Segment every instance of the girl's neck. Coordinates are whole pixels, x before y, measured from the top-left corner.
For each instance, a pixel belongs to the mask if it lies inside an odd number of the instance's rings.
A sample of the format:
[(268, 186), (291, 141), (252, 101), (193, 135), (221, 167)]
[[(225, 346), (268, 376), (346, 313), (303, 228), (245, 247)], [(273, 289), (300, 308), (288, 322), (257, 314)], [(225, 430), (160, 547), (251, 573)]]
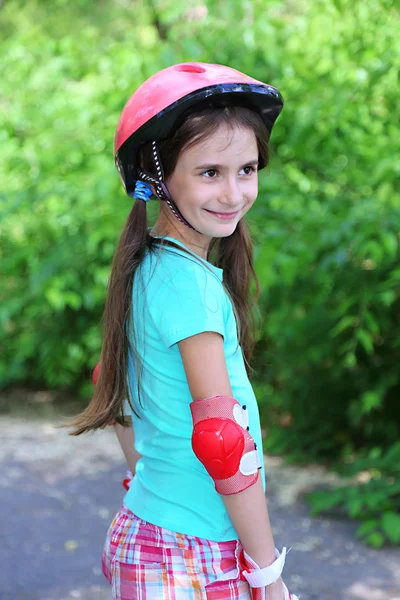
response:
[(183, 244), (193, 252), (207, 261), (209, 246), (211, 242), (211, 238), (197, 232), (190, 230), (183, 224), (179, 223), (171, 225), (169, 222), (163, 226), (158, 219), (151, 231), (152, 236), (172, 237)]

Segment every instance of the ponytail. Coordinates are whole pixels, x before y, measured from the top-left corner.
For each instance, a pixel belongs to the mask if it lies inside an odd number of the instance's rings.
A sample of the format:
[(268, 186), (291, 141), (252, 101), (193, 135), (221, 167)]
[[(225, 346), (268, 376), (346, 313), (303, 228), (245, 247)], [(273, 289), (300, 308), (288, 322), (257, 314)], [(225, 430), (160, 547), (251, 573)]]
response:
[(123, 412), (123, 402), (127, 399), (133, 409), (129, 394), (127, 375), (129, 341), (128, 334), (131, 318), (132, 288), (135, 272), (143, 259), (147, 248), (152, 248), (153, 238), (148, 234), (146, 203), (140, 200), (136, 200), (130, 213), (120, 238), (113, 260), (104, 315), (104, 332), (100, 363), (99, 376), (95, 387), (93, 396), (87, 408), (70, 423), (63, 426), (75, 428), (70, 434), (76, 436), (88, 431), (103, 428), (114, 419), (123, 425), (127, 424)]
[[(260, 288), (253, 264), (253, 246), (246, 222), (243, 218), (238, 224), (233, 234), (228, 237), (219, 239), (215, 259), (216, 265), (224, 271), (224, 285), (232, 301), (238, 329), (238, 337), (243, 353), (247, 374), (250, 375), (250, 363), (255, 344), (256, 322), (254, 310), (258, 311), (257, 301), (260, 293)], [(256, 289), (252, 293), (251, 286), (253, 282)]]

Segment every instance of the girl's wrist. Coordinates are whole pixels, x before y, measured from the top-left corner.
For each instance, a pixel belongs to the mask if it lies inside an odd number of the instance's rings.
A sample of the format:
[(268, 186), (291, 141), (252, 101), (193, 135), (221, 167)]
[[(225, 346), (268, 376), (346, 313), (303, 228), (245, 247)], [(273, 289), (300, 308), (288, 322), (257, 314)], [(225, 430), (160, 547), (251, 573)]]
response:
[(281, 578), (275, 582), (265, 587), (266, 594), (266, 598), (269, 600), (284, 600), (285, 596), (284, 593), (283, 582)]

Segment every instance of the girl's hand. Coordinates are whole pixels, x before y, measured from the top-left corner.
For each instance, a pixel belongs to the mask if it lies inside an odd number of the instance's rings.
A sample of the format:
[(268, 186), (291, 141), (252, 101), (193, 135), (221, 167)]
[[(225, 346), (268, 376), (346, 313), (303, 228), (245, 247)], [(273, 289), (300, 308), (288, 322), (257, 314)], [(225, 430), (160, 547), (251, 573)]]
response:
[(290, 595), (285, 585), (280, 578), (278, 581), (264, 588), (252, 588), (252, 600), (299, 600), (297, 596), (293, 595)]
[(300, 600), (296, 595), (290, 595), (284, 583), (279, 579), (278, 581), (263, 588), (252, 588), (252, 600)]
[[(286, 555), (286, 548), (284, 548), (280, 554), (275, 548), (277, 560), (268, 567), (260, 568), (256, 562), (244, 551), (242, 553), (239, 558), (244, 568), (241, 574), (242, 578), (247, 580), (252, 588), (252, 600), (300, 600), (295, 594), (291, 595), (282, 580), (280, 575), (282, 572)], [(263, 586), (261, 582), (266, 582), (266, 579), (274, 582)], [(255, 587), (257, 584), (263, 587)], [(279, 578), (274, 581), (275, 576)]]
[[(266, 594), (266, 600), (285, 600), (283, 581), (280, 578), (279, 580), (265, 588)], [(257, 596), (254, 592), (257, 590), (253, 588), (253, 600), (258, 600)], [(260, 600), (262, 596), (260, 594)]]
[(295, 594), (290, 594), (285, 584), (283, 582), (284, 596), (284, 600), (299, 600), (298, 596), (294, 595)]
[(131, 471), (127, 471), (127, 475), (125, 479), (124, 479), (122, 483), (123, 487), (127, 490), (129, 490), (133, 477), (133, 475)]

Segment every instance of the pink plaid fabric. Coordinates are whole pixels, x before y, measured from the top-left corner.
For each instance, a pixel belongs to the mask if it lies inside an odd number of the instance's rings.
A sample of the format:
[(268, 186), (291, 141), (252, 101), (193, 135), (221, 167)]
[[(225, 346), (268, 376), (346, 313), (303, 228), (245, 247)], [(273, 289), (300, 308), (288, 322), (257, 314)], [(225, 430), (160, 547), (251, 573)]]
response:
[(127, 508), (123, 506), (114, 519), (108, 531), (102, 557), (102, 567), (104, 575), (112, 587), (112, 598), (119, 600), (251, 600), (251, 591), (248, 583), (237, 577), (237, 558), (243, 549), (239, 541), (215, 542), (174, 532), (151, 524), (140, 519)]

